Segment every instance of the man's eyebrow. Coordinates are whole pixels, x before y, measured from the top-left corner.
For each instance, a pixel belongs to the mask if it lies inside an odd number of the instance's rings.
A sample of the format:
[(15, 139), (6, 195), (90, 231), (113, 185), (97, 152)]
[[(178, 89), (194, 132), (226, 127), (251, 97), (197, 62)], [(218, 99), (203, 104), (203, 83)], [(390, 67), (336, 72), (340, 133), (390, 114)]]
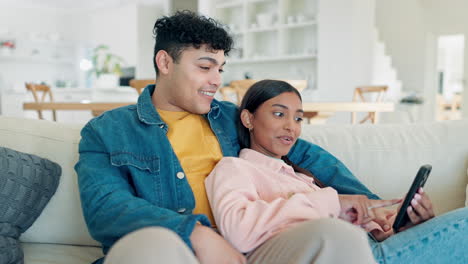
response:
[[(209, 57), (201, 57), (197, 60), (207, 60), (216, 65), (219, 65), (219, 63), (216, 59)], [(220, 65), (223, 66), (226, 64), (226, 61), (225, 61)]]
[[(287, 106), (280, 104), (274, 104), (271, 106), (281, 107), (279, 108), (289, 109)], [(296, 112), (300, 112), (303, 113), (305, 112), (301, 109), (297, 109)]]

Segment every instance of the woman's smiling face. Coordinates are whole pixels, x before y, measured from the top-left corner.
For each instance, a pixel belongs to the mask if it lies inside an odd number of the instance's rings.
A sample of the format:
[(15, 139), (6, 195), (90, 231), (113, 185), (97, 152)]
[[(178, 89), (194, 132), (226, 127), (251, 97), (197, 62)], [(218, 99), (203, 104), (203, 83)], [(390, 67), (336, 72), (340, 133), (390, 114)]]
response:
[(302, 101), (296, 93), (292, 92), (285, 92), (266, 101), (261, 105), (257, 109), (253, 114), (247, 110), (243, 109), (242, 119), (243, 125), (250, 129), (250, 148), (264, 154), (272, 157), (279, 158), (287, 154), (296, 141), (301, 132), (301, 123), (303, 118)]

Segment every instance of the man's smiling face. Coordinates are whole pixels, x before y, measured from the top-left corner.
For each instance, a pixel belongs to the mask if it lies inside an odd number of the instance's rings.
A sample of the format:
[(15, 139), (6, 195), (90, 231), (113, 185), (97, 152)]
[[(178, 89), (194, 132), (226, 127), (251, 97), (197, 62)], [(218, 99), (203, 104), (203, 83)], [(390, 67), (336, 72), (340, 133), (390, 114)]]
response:
[(189, 47), (183, 50), (177, 63), (173, 62), (169, 69), (168, 77), (171, 85), (167, 100), (169, 108), (164, 110), (179, 111), (185, 111), (196, 114), (205, 114), (209, 112), (211, 103), (217, 90), (221, 84), (221, 75), (225, 61), (224, 51), (220, 50), (212, 50), (206, 45), (201, 45), (200, 48)]

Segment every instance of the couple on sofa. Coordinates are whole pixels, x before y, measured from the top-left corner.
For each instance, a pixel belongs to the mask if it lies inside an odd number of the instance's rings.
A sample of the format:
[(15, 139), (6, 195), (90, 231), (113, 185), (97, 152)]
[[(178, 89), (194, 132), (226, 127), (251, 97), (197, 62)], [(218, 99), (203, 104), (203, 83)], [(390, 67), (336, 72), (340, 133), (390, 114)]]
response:
[(435, 218), (430, 198), (420, 189), (407, 212), (410, 219), (405, 231), (394, 234), (391, 228), (395, 210), (383, 208), (396, 200), (381, 200), (356, 179), (340, 161), (318, 146), (299, 139), (302, 115), (300, 94), (286, 82), (267, 80), (258, 82), (246, 94), (239, 109), (231, 103), (214, 100), (214, 95), (220, 84), (225, 59), (232, 47), (233, 40), (217, 21), (188, 12), (179, 12), (172, 16), (158, 19), (154, 27), (156, 42), (154, 49), (154, 63), (157, 79), (156, 85), (147, 86), (136, 104), (110, 111), (90, 121), (83, 129), (79, 150), (80, 158), (76, 166), (84, 215), (91, 235), (102, 244), (106, 258), (95, 263), (375, 263), (457, 263), (466, 258), (468, 230), (468, 210), (460, 209)]

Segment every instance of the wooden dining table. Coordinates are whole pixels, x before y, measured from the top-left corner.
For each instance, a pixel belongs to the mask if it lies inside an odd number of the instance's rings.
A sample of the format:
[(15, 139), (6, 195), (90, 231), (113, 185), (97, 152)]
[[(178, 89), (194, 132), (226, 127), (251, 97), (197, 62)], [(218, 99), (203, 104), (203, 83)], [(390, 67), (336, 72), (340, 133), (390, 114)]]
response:
[[(390, 112), (394, 111), (395, 107), (393, 103), (379, 103), (357, 102), (303, 102), (304, 117), (309, 118), (309, 123), (318, 124), (323, 123), (335, 113), (338, 112)], [(79, 102), (28, 102), (23, 104), (23, 110), (70, 110), (68, 111), (85, 110), (91, 111), (95, 117), (105, 111), (124, 106), (137, 103), (135, 102), (100, 102), (83, 101)]]
[(303, 102), (304, 117), (309, 120), (309, 123), (314, 124), (321, 124), (326, 123), (327, 119), (328, 119), (337, 112), (376, 112), (374, 113), (383, 112), (391, 112), (395, 111), (395, 107), (394, 103), (388, 102), (381, 102), (377, 103), (367, 102)]

